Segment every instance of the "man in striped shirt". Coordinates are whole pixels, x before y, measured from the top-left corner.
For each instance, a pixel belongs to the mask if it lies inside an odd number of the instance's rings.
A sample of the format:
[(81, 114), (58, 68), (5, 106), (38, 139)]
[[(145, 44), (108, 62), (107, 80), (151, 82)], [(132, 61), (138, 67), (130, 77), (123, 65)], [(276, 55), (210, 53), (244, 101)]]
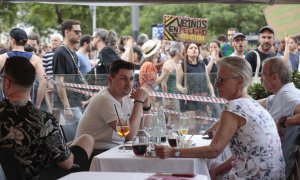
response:
[(47, 106), (47, 111), (50, 113), (52, 113), (53, 107), (52, 97), (53, 89), (53, 85), (49, 80), (53, 78), (53, 65), (52, 67), (53, 61), (53, 56), (55, 51), (57, 47), (61, 46), (63, 39), (62, 35), (58, 34), (53, 34), (50, 39), (51, 43), (50, 48), (51, 46), (51, 50), (45, 53), (42, 58), (43, 64), (44, 69), (46, 74), (46, 78), (48, 81), (47, 90), (45, 96), (45, 98)]

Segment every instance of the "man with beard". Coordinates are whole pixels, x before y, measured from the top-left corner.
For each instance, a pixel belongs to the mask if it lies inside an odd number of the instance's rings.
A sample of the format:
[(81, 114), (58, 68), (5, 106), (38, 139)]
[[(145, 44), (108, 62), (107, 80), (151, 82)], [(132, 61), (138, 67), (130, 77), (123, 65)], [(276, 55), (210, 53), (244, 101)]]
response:
[(116, 122), (121, 119), (130, 121), (130, 132), (126, 139), (131, 141), (137, 133), (139, 129), (141, 116), (144, 111), (149, 111), (151, 108), (147, 92), (142, 89), (137, 89), (132, 91), (134, 72), (134, 64), (121, 60), (116, 60), (111, 66), (108, 78), (108, 88), (99, 92), (94, 96), (84, 112), (82, 119), (80, 120), (76, 134), (77, 137), (83, 134), (88, 134), (95, 138), (95, 143), (93, 155), (98, 154), (123, 143), (124, 140), (116, 133)]
[[(62, 46), (61, 46), (55, 51), (53, 59), (53, 73), (56, 74), (55, 79), (59, 85), (65, 82), (72, 83), (83, 83), (84, 81), (78, 67), (78, 58), (75, 52), (77, 51), (76, 45), (80, 42), (81, 32), (80, 22), (76, 20), (66, 20), (61, 24), (61, 28), (62, 34), (64, 38)], [(63, 117), (66, 122), (60, 122), (63, 123), (67, 123), (79, 121), (82, 115), (81, 108), (81, 95), (77, 93), (71, 91), (67, 93), (66, 89), (61, 86), (57, 86), (58, 95), (61, 101), (62, 102), (58, 104), (58, 108), (64, 110)], [(61, 118), (60, 121), (64, 121)]]
[(82, 74), (87, 74), (91, 69), (91, 63), (89, 57), (89, 53), (90, 53), (92, 48), (91, 43), (91, 37), (88, 35), (83, 35), (80, 40), (79, 47), (78, 51), (76, 53), (78, 57), (78, 64), (79, 70), (80, 70)]
[[(270, 57), (274, 57), (275, 55), (272, 51), (271, 53), (271, 48), (274, 42), (274, 30), (269, 26), (263, 26), (259, 31), (259, 43), (260, 43), (259, 47), (254, 50), (254, 51), (250, 51), (246, 56), (245, 58), (250, 64), (252, 68), (253, 73), (254, 72), (256, 71), (257, 63), (257, 52), (258, 54), (260, 58), (260, 63), (259, 72), (261, 72), (261, 65), (264, 60)], [(256, 52), (254, 52), (255, 50)]]
[(108, 35), (108, 31), (105, 29), (99, 28), (101, 29), (97, 29), (93, 34), (92, 39), (92, 50), (102, 51), (100, 50), (106, 46), (106, 40)]
[(238, 32), (234, 34), (232, 38), (232, 44), (234, 48), (234, 52), (229, 56), (238, 56), (242, 58), (245, 58), (244, 52), (245, 44), (245, 35), (241, 34), (243, 33)]

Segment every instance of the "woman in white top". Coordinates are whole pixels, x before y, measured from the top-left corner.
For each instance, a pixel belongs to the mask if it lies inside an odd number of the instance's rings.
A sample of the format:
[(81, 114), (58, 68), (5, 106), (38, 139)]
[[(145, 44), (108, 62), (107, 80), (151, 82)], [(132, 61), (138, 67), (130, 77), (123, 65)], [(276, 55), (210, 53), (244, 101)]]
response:
[(251, 81), (252, 73), (251, 67), (249, 63), (240, 57), (227, 57), (217, 62), (218, 68), (218, 76), (214, 82), (220, 97), (224, 98), (229, 101), (224, 107), (220, 117), (219, 125), (213, 138), (210, 145), (206, 146), (180, 149), (172, 148), (168, 146), (156, 146), (156, 153), (160, 158), (175, 157), (186, 157), (209, 158), (215, 158), (222, 152), (229, 142), (232, 156), (223, 163), (210, 170), (211, 178), (214, 179), (217, 175), (226, 173), (225, 179), (285, 179), (285, 165), (282, 153), (280, 140), (275, 123), (269, 113), (258, 103), (247, 95), (247, 88)]

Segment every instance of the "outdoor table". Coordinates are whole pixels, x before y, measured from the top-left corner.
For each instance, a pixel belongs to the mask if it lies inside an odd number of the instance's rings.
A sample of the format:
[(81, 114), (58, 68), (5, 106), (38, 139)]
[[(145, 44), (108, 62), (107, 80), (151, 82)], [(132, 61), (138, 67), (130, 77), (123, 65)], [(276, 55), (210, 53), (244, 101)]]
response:
[[(119, 146), (118, 146), (98, 155), (94, 157), (91, 164), (90, 171), (113, 172), (139, 172), (156, 173), (160, 172), (167, 173), (187, 173), (200, 174), (205, 175), (209, 177), (209, 171), (207, 166), (206, 159), (202, 158), (169, 158), (163, 159), (156, 157), (140, 157), (136, 156), (132, 151), (125, 152), (119, 152)], [(209, 145), (211, 140), (202, 139), (202, 135), (196, 135), (192, 137), (191, 141), (197, 145), (195, 146), (202, 146)], [(187, 140), (191, 135), (186, 135)]]
[[(145, 180), (150, 177), (154, 175), (153, 173), (143, 173), (125, 172), (75, 172), (77, 173), (73, 173), (59, 179), (60, 180), (80, 180), (84, 179), (89, 180), (117, 180), (121, 179), (132, 180)], [(192, 178), (185, 178), (187, 177), (183, 178), (186, 180), (192, 179), (190, 180), (206, 180), (210, 179), (206, 176), (204, 175), (198, 175)], [(169, 175), (167, 179), (167, 177), (164, 179), (177, 180), (183, 179), (182, 177), (169, 177)], [(162, 178), (158, 178), (156, 179), (160, 179)], [(154, 180), (154, 179), (155, 178), (151, 179)]]

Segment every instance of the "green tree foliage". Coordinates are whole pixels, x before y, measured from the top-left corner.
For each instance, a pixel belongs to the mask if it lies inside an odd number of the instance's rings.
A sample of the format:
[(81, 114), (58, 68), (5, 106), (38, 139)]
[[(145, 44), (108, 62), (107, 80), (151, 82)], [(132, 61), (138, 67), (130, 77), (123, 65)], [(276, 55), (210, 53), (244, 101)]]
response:
[[(151, 34), (151, 25), (162, 23), (162, 18), (164, 14), (173, 15), (195, 17), (208, 18), (209, 22), (209, 39), (215, 38), (218, 33), (226, 33), (227, 28), (232, 27), (236, 27), (242, 32), (246, 34), (250, 32), (255, 32), (262, 26), (266, 24), (263, 13), (263, 9), (267, 6), (261, 5), (237, 5), (215, 4), (182, 4), (160, 5), (149, 5), (140, 7), (140, 32)], [(34, 31), (44, 36), (50, 33), (54, 30), (59, 30), (59, 24), (66, 19), (76, 19), (81, 21), (82, 30), (84, 34), (92, 34), (92, 15), (89, 6), (64, 5), (60, 5), (37, 3), (29, 3), (7, 4), (2, 3), (0, 4), (1, 12), (0, 10), (1, 30), (7, 30), (16, 25), (16, 23), (21, 22), (28, 26), (34, 26)], [(97, 9), (97, 28), (113, 29), (120, 35), (127, 35), (131, 34), (131, 7), (99, 7)], [(14, 15), (18, 13), (18, 17)]]
[(192, 17), (207, 18), (209, 22), (209, 35), (210, 39), (216, 37), (216, 35), (221, 33), (226, 34), (228, 28), (233, 27), (238, 28), (240, 32), (247, 34), (250, 32), (256, 32), (261, 27), (266, 24), (266, 22), (263, 13), (263, 9), (267, 6), (261, 5), (237, 5), (215, 4), (189, 4), (187, 5), (178, 4), (174, 5), (166, 5), (146, 6), (142, 7), (141, 14), (141, 31), (146, 33), (150, 33), (150, 26), (154, 24), (162, 23), (162, 16), (166, 14), (169, 15), (187, 16)]
[(18, 9), (16, 5), (17, 4), (4, 3), (0, 3), (0, 33), (9, 31), (10, 28), (16, 23), (18, 19), (16, 18), (17, 10)]

